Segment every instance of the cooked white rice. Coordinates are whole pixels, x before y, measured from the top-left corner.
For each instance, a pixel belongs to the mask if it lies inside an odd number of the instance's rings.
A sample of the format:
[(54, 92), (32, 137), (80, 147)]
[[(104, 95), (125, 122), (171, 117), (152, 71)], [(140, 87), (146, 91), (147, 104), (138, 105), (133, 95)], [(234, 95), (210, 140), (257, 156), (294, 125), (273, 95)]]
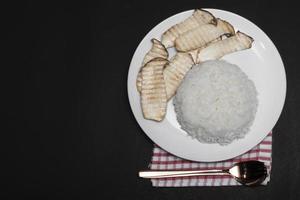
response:
[(175, 111), (177, 115), (177, 119), (181, 126), (189, 135), (203, 143), (218, 143), (222, 145), (228, 144), (236, 139), (243, 138), (248, 131), (255, 117), (258, 103), (256, 89), (253, 82), (249, 80), (246, 74), (237, 66), (224, 61), (208, 61), (201, 64), (194, 66), (187, 74), (177, 91), (174, 101)]

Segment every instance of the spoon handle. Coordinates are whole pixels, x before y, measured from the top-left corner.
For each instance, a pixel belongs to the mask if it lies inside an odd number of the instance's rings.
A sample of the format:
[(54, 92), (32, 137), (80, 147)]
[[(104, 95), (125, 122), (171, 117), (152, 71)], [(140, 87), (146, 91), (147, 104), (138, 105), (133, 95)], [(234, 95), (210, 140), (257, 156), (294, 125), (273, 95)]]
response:
[(182, 171), (140, 171), (139, 173), (139, 177), (146, 178), (163, 178), (180, 177), (199, 176), (210, 175), (229, 175), (229, 173), (225, 170), (190, 170), (184, 171), (180, 170)]

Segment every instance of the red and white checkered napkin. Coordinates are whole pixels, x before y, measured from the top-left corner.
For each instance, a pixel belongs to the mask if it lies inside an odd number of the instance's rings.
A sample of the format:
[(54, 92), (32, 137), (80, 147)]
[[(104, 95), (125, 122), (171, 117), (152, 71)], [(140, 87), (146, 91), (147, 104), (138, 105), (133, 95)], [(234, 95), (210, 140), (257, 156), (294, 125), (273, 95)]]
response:
[[(235, 158), (219, 162), (195, 162), (182, 159), (175, 156), (167, 152), (156, 145), (155, 146), (153, 152), (152, 160), (150, 164), (150, 170), (190, 170), (221, 169), (225, 169), (230, 167), (234, 164), (238, 162), (252, 160), (256, 160), (264, 162), (267, 167), (269, 175), (271, 171), (271, 165), (272, 143), (272, 133), (269, 133), (268, 135), (262, 142), (246, 153)], [(153, 187), (177, 187), (200, 186), (230, 186), (241, 185), (232, 178), (233, 177), (229, 176), (207, 176), (187, 177), (171, 178), (151, 179)], [(270, 181), (270, 176), (268, 176), (262, 185), (266, 185)]]

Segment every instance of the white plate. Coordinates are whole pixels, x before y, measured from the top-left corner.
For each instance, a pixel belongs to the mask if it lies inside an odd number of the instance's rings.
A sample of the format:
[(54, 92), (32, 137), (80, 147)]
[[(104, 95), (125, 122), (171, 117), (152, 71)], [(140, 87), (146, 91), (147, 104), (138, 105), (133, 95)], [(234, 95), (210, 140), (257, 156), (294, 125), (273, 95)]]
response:
[[(258, 27), (247, 19), (233, 13), (226, 11), (214, 9), (206, 9), (219, 18), (226, 20), (232, 24), (236, 29), (252, 36), (255, 40), (251, 49), (239, 52), (223, 57), (223, 59), (239, 66), (254, 82), (259, 94), (258, 96), (259, 104), (257, 113), (253, 124), (244, 139), (237, 140), (226, 146), (221, 146), (218, 144), (203, 144), (188, 136), (180, 127), (177, 121), (172, 102), (169, 102), (166, 117), (161, 123), (143, 119), (140, 103), (140, 96), (136, 88), (136, 78), (144, 56), (151, 47), (151, 38), (155, 38), (160, 39), (162, 33), (173, 25), (180, 22), (190, 16), (193, 11), (191, 10), (177, 14), (165, 20), (152, 29), (143, 39), (137, 48), (134, 54), (130, 65), (128, 77), (128, 94), (131, 107), (135, 117), (144, 132), (157, 144), (164, 149), (173, 154), (182, 158), (197, 161), (203, 161), (207, 162), (225, 160), (235, 157), (248, 151), (260, 142), (272, 129), (276, 123), (281, 113), (284, 104), (286, 92), (286, 76), (282, 60), (275, 46), (265, 33)], [(171, 50), (171, 57), (175, 51)]]

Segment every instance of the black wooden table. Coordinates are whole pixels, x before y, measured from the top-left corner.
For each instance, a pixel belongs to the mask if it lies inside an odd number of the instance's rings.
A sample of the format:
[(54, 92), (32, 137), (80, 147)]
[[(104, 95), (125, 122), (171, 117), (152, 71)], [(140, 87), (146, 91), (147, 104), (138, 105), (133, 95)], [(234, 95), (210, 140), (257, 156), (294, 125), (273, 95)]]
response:
[[(145, 1), (113, 0), (89, 3), (85, 1), (78, 3), (32, 2), (12, 3), (2, 6), (2, 31), (6, 34), (1, 39), (4, 52), (2, 61), (6, 61), (1, 67), (4, 80), (1, 99), (7, 100), (2, 105), (5, 118), (4, 125), (5, 131), (1, 131), (1, 146), (2, 162), (1, 179), (2, 185), (0, 194), (3, 200), (9, 197), (36, 197), (40, 199), (56, 199), (60, 197), (72, 197), (76, 199), (160, 199), (180, 200), (205, 199), (300, 199), (300, 147), (299, 120), (300, 102), (299, 53), (300, 39), (299, 35), (300, 25), (299, 9), (297, 5), (286, 1), (281, 2), (253, 0), (245, 1), (238, 0), (156, 1)], [(127, 95), (127, 74), (131, 58), (138, 44), (151, 28), (166, 18), (179, 12), (199, 7), (206, 8), (216, 8), (231, 11), (249, 19), (263, 29), (276, 45), (282, 57), (287, 73), (288, 87), (286, 103), (282, 114), (274, 130), (273, 141), (273, 166), (271, 180), (268, 186), (255, 188), (235, 187), (152, 188), (149, 181), (137, 178), (137, 171), (147, 168), (152, 152), (152, 143), (145, 135), (136, 122), (130, 108)]]

